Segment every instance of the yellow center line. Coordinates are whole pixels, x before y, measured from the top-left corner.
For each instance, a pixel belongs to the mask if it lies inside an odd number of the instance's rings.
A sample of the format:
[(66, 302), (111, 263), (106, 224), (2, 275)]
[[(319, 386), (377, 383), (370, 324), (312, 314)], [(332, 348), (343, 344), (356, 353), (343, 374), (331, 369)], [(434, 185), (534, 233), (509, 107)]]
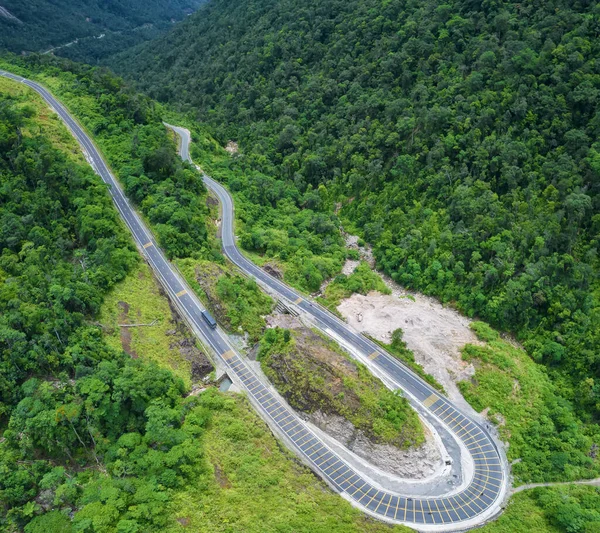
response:
[(334, 480), (332, 481), (337, 482), (337, 480), (341, 478), (343, 475), (347, 473), (347, 471), (344, 471), (335, 478), (332, 479)]
[(389, 510), (392, 499), (392, 497), (390, 494), (389, 499), (389, 500), (387, 504), (386, 510), (384, 514), (386, 517)]
[[(433, 412), (437, 415), (443, 420), (446, 413), (450, 411), (452, 408), (451, 406), (444, 403), (442, 403), (442, 405), (436, 408)], [(446, 409), (441, 410), (443, 406)]]
[(306, 454), (316, 446), (318, 446), (320, 443), (321, 442), (317, 440), (313, 445), (303, 452)]
[(380, 499), (378, 504), (374, 511), (374, 513), (378, 513), (377, 512), (379, 508), (382, 504), (385, 498), (386, 495), (391, 498), (391, 496), (387, 494)]
[(366, 493), (363, 489), (364, 485), (363, 487), (357, 487), (354, 485), (353, 485), (357, 490), (353, 491), (355, 492), (351, 494), (352, 498), (354, 498), (356, 493), (360, 492), (364, 495), (367, 494), (368, 490)]
[[(464, 500), (461, 493), (459, 493), (455, 496), (458, 498), (459, 497), (463, 501), (464, 505), (468, 506), (471, 510), (471, 511), (476, 514), (479, 512), (472, 507), (471, 506), (471, 502), (467, 501)], [(464, 509), (464, 506), (463, 507)]]
[(284, 406), (280, 405), (271, 415), (273, 417), (279, 416), (282, 412), (286, 412), (286, 410)]
[(325, 470), (327, 470), (327, 468), (332, 468), (337, 465), (338, 465), (338, 462), (340, 466), (339, 466), (333, 471), (329, 473), (326, 474), (330, 477), (331, 477), (336, 473), (342, 468), (344, 467), (344, 463), (338, 459), (336, 459), (336, 462), (331, 465), (327, 466)]
[[(420, 511), (422, 515), (423, 522), (425, 522), (425, 514), (424, 512), (422, 500), (417, 500), (420, 506)], [(415, 504), (417, 503), (416, 501)], [(416, 504), (415, 507), (416, 509)]]
[(458, 426), (458, 424), (457, 419), (461, 416), (460, 413), (457, 413), (452, 419), (451, 421), (447, 421), (445, 418), (445, 421), (449, 426), (453, 424), (452, 423), (456, 422)]
[(461, 436), (458, 431), (456, 434), (458, 436), (462, 439), (465, 435), (473, 436), (473, 430), (477, 428), (466, 429), (468, 428), (468, 422), (466, 426), (461, 427), (460, 432), (464, 432)]
[[(427, 502), (428, 514), (429, 514), (433, 516), (433, 514), (430, 504), (429, 500), (425, 500), (426, 504)], [(422, 506), (423, 508), (423, 505)]]
[(368, 507), (375, 498), (376, 496), (380, 494), (380, 492), (378, 489), (371, 499), (365, 506), (366, 507)]
[(452, 519), (448, 510), (445, 504), (445, 502), (442, 498), (442, 500), (440, 500), (444, 508), (444, 510), (447, 514), (450, 520), (452, 520)]
[[(470, 442), (469, 445), (468, 443), (467, 445), (465, 440), (464, 442), (468, 449), (471, 445), (472, 446), (478, 445), (477, 447), (481, 450), (481, 446), (478, 444), (485, 441), (488, 441), (487, 437), (484, 435), (483, 437), (478, 440)], [(470, 437), (466, 440), (470, 440), (471, 438), (475, 438), (476, 436), (472, 437)]]
[[(402, 522), (403, 521), (407, 520), (406, 519), (408, 507), (408, 502), (406, 501), (405, 506), (402, 508), (403, 514)], [(398, 513), (400, 500), (399, 498), (397, 504), (396, 509), (396, 513), (395, 518), (397, 515), (397, 511)], [(414, 503), (413, 505), (413, 510), (414, 508)]]
[(436, 500), (435, 499), (433, 503), (435, 504), (436, 510), (442, 522), (442, 524), (445, 524), (445, 521), (442, 512), (439, 507), (438, 505), (438, 501)]
[[(285, 428), (295, 422), (295, 418), (294, 417), (290, 415), (291, 420), (288, 421), (288, 420), (286, 417), (283, 421), (287, 422), (283, 425), (280, 425), (281, 428), (285, 430)], [(281, 421), (280, 422), (281, 424)]]
[(289, 437), (292, 438), (296, 437), (296, 435), (297, 435), (305, 429), (304, 427), (300, 427), (296, 432), (292, 433), (289, 434)]

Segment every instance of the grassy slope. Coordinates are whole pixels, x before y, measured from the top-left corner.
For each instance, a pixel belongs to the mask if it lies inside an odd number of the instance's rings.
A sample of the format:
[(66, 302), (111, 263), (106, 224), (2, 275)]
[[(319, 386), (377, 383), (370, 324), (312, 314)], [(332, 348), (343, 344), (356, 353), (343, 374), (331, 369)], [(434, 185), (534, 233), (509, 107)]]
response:
[[(170, 345), (182, 338), (180, 334), (167, 336), (166, 331), (174, 329), (169, 304), (165, 297), (161, 296), (158, 284), (145, 263), (140, 262), (138, 268), (116, 286), (104, 300), (99, 321), (105, 327), (105, 336), (110, 346), (121, 349), (121, 340), (117, 324), (128, 322), (119, 320), (120, 312), (118, 301), (124, 301), (130, 305), (129, 315), (132, 323), (148, 323), (158, 318), (159, 323), (153, 328), (130, 328), (132, 335), (131, 349), (143, 357), (172, 369), (189, 387), (190, 381), (190, 363), (182, 357), (177, 349), (171, 349)], [(35, 125), (41, 131), (34, 131), (48, 136), (56, 147), (81, 164), (87, 164), (79, 146), (59, 118), (47, 105), (39, 95), (25, 86), (8, 79), (0, 77), (0, 92), (11, 95), (23, 102), (22, 106), (30, 106), (35, 112)], [(29, 135), (29, 126), (22, 131), (24, 135)]]
[(537, 505), (535, 499), (531, 496), (529, 492), (522, 492), (512, 497), (505, 512), (495, 521), (477, 530), (479, 533), (514, 533), (522, 531), (529, 533), (562, 533), (564, 530), (552, 525), (542, 509)]
[(466, 345), (462, 358), (475, 364), (476, 371), (472, 380), (459, 383), (460, 388), (467, 401), (478, 411), (489, 408), (488, 417), (497, 423), (501, 437), (510, 443), (507, 453), (510, 461), (519, 460), (512, 468), (516, 483), (570, 480), (596, 477), (600, 471), (600, 458), (593, 459), (594, 446), (600, 441), (600, 427), (591, 425), (585, 427), (575, 416), (572, 405), (560, 398), (556, 386), (549, 378), (545, 368), (531, 360), (524, 350), (500, 338), (498, 333), (482, 322), (475, 322), (472, 326), (480, 339), (487, 344), (483, 346)]
[[(105, 299), (98, 319), (104, 328), (105, 336), (109, 345), (122, 350), (121, 328), (117, 324), (150, 323), (157, 319), (155, 326), (127, 328), (131, 335), (129, 351), (141, 357), (155, 362), (159, 365), (170, 368), (189, 388), (191, 380), (191, 363), (182, 356), (175, 344), (185, 339), (181, 331), (176, 331), (177, 325), (174, 321), (168, 301), (161, 291), (158, 283), (145, 263), (140, 262), (139, 268), (131, 273), (109, 293)], [(124, 316), (122, 303), (126, 303), (129, 307), (128, 313)]]
[(424, 441), (423, 429), (416, 413), (405, 398), (387, 389), (379, 379), (373, 376), (367, 368), (353, 360), (330, 339), (303, 326), (293, 330), (289, 337), (287, 330), (275, 329), (269, 330), (262, 340), (258, 356), (263, 370), (271, 382), (295, 409), (309, 413), (318, 411), (341, 416), (348, 420), (358, 429), (363, 431), (376, 442), (393, 444), (401, 448), (421, 445)]
[(0, 77), (0, 92), (7, 94), (16, 99), (21, 107), (29, 107), (33, 111), (34, 121), (25, 125), (22, 131), (23, 135), (41, 134), (50, 139), (55, 147), (63, 152), (72, 160), (78, 163), (87, 164), (85, 159), (78, 145), (56, 114), (51, 110), (39, 95), (32, 90), (22, 84), (6, 78)]
[(173, 510), (180, 523), (187, 523), (186, 527), (176, 525), (166, 531), (173, 533), (180, 531), (202, 531), (236, 533), (341, 533), (410, 532), (409, 528), (399, 527), (393, 528), (365, 517), (337, 495), (330, 492), (325, 485), (278, 443), (265, 425), (252, 410), (246, 400), (238, 396), (228, 398), (227, 408), (216, 412), (203, 438), (208, 461), (216, 475), (208, 485), (191, 486), (176, 499)]

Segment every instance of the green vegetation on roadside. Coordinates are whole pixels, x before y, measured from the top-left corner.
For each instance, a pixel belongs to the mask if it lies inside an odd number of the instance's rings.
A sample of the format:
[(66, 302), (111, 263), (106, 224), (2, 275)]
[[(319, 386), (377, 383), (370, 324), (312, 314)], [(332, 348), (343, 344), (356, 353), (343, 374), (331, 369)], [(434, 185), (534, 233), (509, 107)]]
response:
[(258, 353), (258, 359), (265, 374), (291, 406), (306, 413), (322, 412), (326, 414), (342, 416), (376, 442), (393, 444), (402, 448), (421, 445), (424, 441), (423, 429), (418, 417), (404, 397), (399, 393), (391, 391), (363, 365), (353, 360), (333, 342), (303, 326), (293, 330), (273, 328), (267, 330), (261, 341)]
[(0, 531), (51, 531), (54, 526), (79, 531), (100, 532), (127, 531), (157, 531), (170, 521), (166, 509), (174, 490), (202, 472), (202, 451), (194, 442), (205, 425), (206, 413), (194, 400), (183, 400), (184, 383), (169, 371), (112, 349), (102, 336), (101, 327), (94, 325), (107, 293), (140, 263), (138, 255), (110, 200), (106, 187), (77, 153), (77, 146), (35, 93), (13, 82), (2, 81), (0, 104), (0, 282)]
[[(213, 390), (186, 398), (187, 387), (168, 367), (187, 378), (187, 366), (172, 352), (168, 331), (169, 311), (145, 265), (141, 263), (100, 179), (90, 169), (66, 129), (33, 91), (11, 81), (0, 80), (0, 176), (5, 187), (0, 188), (0, 444), (0, 531), (115, 533), (178, 531), (184, 526), (183, 509), (192, 524), (218, 531), (280, 531), (284, 529), (309, 532), (352, 531), (409, 531), (372, 521), (338, 497), (279, 445), (243, 399), (231, 400)], [(228, 303), (231, 291), (247, 291), (258, 306), (270, 309), (272, 303), (245, 279), (227, 274), (216, 285)], [(114, 327), (123, 312), (123, 321), (160, 322), (156, 330), (132, 331), (129, 348), (140, 357), (135, 359), (123, 352), (123, 339)], [(122, 128), (106, 122), (107, 129), (118, 129), (123, 143), (115, 142), (112, 158), (130, 160)], [(117, 103), (110, 99), (105, 103), (113, 112)]]
[(208, 426), (201, 439), (211, 475), (192, 481), (186, 490), (179, 492), (171, 507), (171, 512), (179, 523), (167, 529), (167, 533), (183, 531), (210, 531), (216, 533), (354, 533), (408, 533), (413, 530), (400, 526), (392, 527), (367, 517), (331, 491), (275, 439), (244, 398), (237, 396), (227, 396), (210, 391), (201, 395), (203, 403), (208, 406), (212, 414)]
[[(124, 280), (115, 285), (105, 297), (97, 319), (103, 330), (106, 342), (115, 350), (122, 350), (132, 357), (141, 357), (145, 360), (155, 362), (159, 367), (169, 368), (189, 389), (193, 378), (197, 379), (200, 372), (208, 369), (209, 365), (205, 357), (196, 347), (196, 340), (187, 334), (184, 325), (177, 322), (166, 296), (163, 292), (148, 266), (144, 263), (140, 262), (137, 268), (131, 271)], [(140, 326), (127, 328), (119, 327), (120, 324), (141, 324)]]
[(600, 488), (580, 486), (573, 486), (542, 488), (537, 488), (516, 494), (511, 499), (506, 510), (497, 520), (478, 529), (482, 533), (512, 533), (524, 531), (531, 533), (597, 533), (600, 529)]
[[(345, 228), (355, 227), (372, 246), (378, 265), (400, 284), (453, 303), (469, 316), (478, 316), (501, 329), (515, 333), (530, 355), (547, 367), (561, 397), (573, 402), (584, 422), (600, 420), (600, 267), (598, 251), (600, 240), (600, 120), (600, 79), (598, 73), (600, 8), (596, 2), (561, 0), (551, 2), (371, 0), (213, 0), (164, 37), (124, 55), (115, 65), (153, 95), (183, 109), (192, 109), (223, 146), (231, 139), (239, 143), (240, 155), (223, 164), (223, 178), (237, 195), (243, 227), (242, 246), (293, 263), (285, 278), (315, 291), (321, 273), (339, 268), (333, 228), (339, 224), (333, 209), (338, 201)], [(319, 227), (305, 233), (303, 218), (294, 209), (306, 207)], [(304, 263), (294, 263), (298, 238), (312, 254)], [(334, 239), (331, 245), (314, 246), (312, 234), (322, 242)]]
[(233, 334), (248, 333), (251, 341), (256, 342), (260, 337), (266, 325), (263, 316), (270, 314), (274, 306), (273, 300), (262, 292), (254, 280), (242, 276), (232, 267), (226, 263), (220, 264), (207, 261), (199, 261), (191, 259), (178, 260), (177, 264), (189, 284), (200, 298), (211, 311), (219, 323)]
[(207, 193), (199, 173), (177, 156), (172, 138), (162, 123), (160, 108), (151, 100), (135, 92), (121, 80), (106, 70), (98, 69), (47, 56), (30, 56), (23, 58), (9, 57), (0, 60), (0, 67), (30, 77), (44, 84), (61, 100), (94, 138), (130, 199), (148, 220), (168, 258), (181, 257), (213, 258), (219, 255), (218, 246), (208, 231), (206, 220), (209, 210), (206, 204)]
[(462, 352), (463, 359), (475, 364), (475, 374), (471, 380), (460, 382), (459, 387), (466, 400), (478, 411), (489, 408), (488, 417), (497, 424), (501, 437), (510, 443), (507, 453), (510, 461), (519, 460), (511, 469), (517, 483), (569, 480), (597, 477), (600, 473), (600, 426), (585, 425), (577, 418), (573, 405), (561, 397), (544, 367), (532, 361), (523, 349), (501, 338), (498, 333), (482, 322), (472, 322), (472, 328), (485, 346), (467, 345)]
[(383, 294), (391, 294), (391, 290), (386, 285), (379, 274), (370, 267), (369, 264), (363, 261), (354, 270), (350, 275), (340, 274), (335, 277), (326, 287), (324, 291), (324, 297), (319, 300), (330, 309), (335, 309), (343, 299), (350, 297), (352, 294), (357, 293), (365, 295), (372, 291), (377, 291)]
[(339, 230), (339, 223), (336, 217), (328, 212), (332, 204), (326, 189), (312, 190), (302, 193), (292, 184), (285, 184), (252, 168), (244, 156), (227, 153), (202, 127), (191, 123), (192, 139), (191, 154), (195, 163), (202, 167), (209, 175), (227, 185), (235, 200), (236, 214), (236, 233), (239, 237), (238, 243), (257, 263), (274, 262), (281, 268), (283, 280), (305, 292), (317, 292), (324, 281), (339, 273), (348, 254)]

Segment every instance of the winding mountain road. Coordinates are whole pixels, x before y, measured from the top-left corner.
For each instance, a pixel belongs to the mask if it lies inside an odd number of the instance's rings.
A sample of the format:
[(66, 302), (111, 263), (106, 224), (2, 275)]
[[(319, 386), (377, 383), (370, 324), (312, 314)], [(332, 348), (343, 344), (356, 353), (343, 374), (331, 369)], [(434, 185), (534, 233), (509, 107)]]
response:
[[(134, 210), (91, 139), (61, 103), (42, 85), (0, 69), (0, 75), (24, 84), (39, 93), (65, 123), (81, 146), (91, 166), (108, 186), (116, 207), (157, 277), (199, 338), (210, 347), (226, 367), (234, 380), (244, 388), (258, 412), (301, 458), (333, 488), (363, 511), (388, 522), (405, 524), (423, 531), (455, 531), (478, 525), (498, 513), (508, 487), (508, 469), (502, 453), (487, 430), (379, 347), (323, 308), (266, 273), (243, 256), (236, 246), (233, 227), (234, 209), (230, 195), (220, 184), (204, 175), (205, 182), (222, 203), (222, 236), (224, 253), (236, 265), (286, 302), (311, 318), (317, 326), (356, 354), (361, 354), (372, 370), (405, 393), (419, 414), (435, 425), (453, 459), (471, 463), (472, 467), (460, 489), (447, 488), (444, 494), (432, 495), (400, 494), (383, 487), (358, 471), (297, 416), (295, 412), (266, 386), (229, 342), (227, 335), (220, 328), (212, 329), (202, 319), (203, 306), (161, 251), (150, 232)], [(172, 127), (181, 137), (181, 156), (189, 162), (189, 132), (182, 128)]]

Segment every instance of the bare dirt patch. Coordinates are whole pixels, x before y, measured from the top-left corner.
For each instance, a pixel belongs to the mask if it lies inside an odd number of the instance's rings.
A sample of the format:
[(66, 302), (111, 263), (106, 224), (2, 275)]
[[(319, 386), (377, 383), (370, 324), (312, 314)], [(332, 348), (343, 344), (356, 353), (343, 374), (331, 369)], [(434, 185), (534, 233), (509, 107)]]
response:
[[(341, 302), (338, 310), (347, 321), (358, 330), (385, 343), (390, 343), (392, 332), (399, 328), (403, 330), (403, 339), (408, 347), (414, 354), (415, 360), (425, 371), (433, 376), (445, 389), (450, 398), (461, 403), (466, 404), (456, 384), (473, 376), (475, 370), (473, 365), (462, 360), (461, 351), (466, 344), (481, 344), (470, 328), (471, 321), (452, 308), (445, 307), (436, 299), (406, 290), (384, 274), (377, 272), (392, 292), (389, 296), (374, 291), (366, 295), (355, 294)], [(342, 231), (347, 247), (358, 251), (361, 260), (367, 262), (375, 271), (375, 261), (369, 245), (359, 246), (360, 239), (356, 236)], [(356, 268), (355, 261), (347, 260), (343, 270), (351, 272)]]
[[(125, 327), (120, 327), (120, 338), (122, 347), (125, 353), (129, 355), (133, 358), (137, 358), (139, 357), (135, 350), (133, 350), (131, 346), (132, 338), (132, 334), (130, 329)], [(129, 324), (129, 318), (128, 318), (130, 306), (127, 302), (119, 301), (118, 304), (120, 311), (119, 317), (120, 323), (125, 324)]]
[(338, 310), (347, 321), (358, 330), (386, 343), (390, 343), (392, 332), (399, 328), (404, 332), (403, 339), (408, 347), (414, 354), (416, 362), (421, 365), (426, 372), (434, 376), (444, 387), (451, 399), (462, 401), (462, 397), (456, 385), (458, 381), (469, 379), (474, 373), (474, 367), (461, 359), (461, 350), (466, 343), (479, 344), (478, 339), (469, 327), (470, 320), (451, 308), (444, 307), (437, 300), (419, 294), (409, 293), (394, 283), (383, 278), (392, 290), (392, 295), (383, 295), (377, 292), (372, 292), (366, 295), (355, 294), (341, 302)]
[(375, 443), (362, 431), (354, 427), (352, 423), (340, 416), (328, 414), (318, 411), (303, 417), (345, 446), (349, 450), (370, 463), (402, 478), (423, 479), (433, 475), (438, 471), (442, 463), (442, 459), (438, 445), (428, 428), (424, 426), (425, 440), (424, 444), (403, 449), (387, 444)]
[(239, 148), (238, 143), (233, 141), (229, 141), (226, 146), (225, 149), (231, 156), (239, 154)]
[(218, 464), (214, 464), (214, 471), (215, 477), (217, 482), (221, 488), (230, 488), (231, 484), (227, 476), (223, 470), (222, 470)]
[(266, 263), (262, 266), (263, 270), (269, 274), (270, 275), (280, 280), (284, 279), (283, 278), (283, 273), (280, 267), (274, 263), (273, 262), (269, 262), (267, 263)]

